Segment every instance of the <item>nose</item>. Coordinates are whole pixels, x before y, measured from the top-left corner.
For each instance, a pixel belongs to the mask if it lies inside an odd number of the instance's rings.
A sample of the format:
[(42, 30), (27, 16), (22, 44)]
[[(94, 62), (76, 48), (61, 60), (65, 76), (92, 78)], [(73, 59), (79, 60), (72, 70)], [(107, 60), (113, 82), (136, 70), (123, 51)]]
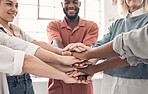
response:
[(72, 2), (70, 2), (68, 7), (74, 7), (74, 3)]
[(14, 12), (17, 12), (18, 8), (17, 10), (16, 6), (13, 6), (11, 10)]

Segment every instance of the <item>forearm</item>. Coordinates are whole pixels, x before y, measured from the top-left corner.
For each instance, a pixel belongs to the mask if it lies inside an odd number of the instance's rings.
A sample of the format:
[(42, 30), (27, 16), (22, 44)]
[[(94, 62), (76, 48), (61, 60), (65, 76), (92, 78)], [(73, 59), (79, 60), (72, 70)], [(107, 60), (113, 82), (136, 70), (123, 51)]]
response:
[(46, 62), (52, 62), (57, 63), (61, 63), (60, 59), (62, 56), (56, 54), (49, 51), (47, 51), (41, 48), (40, 48), (36, 51), (35, 56), (37, 57), (43, 61)]
[(96, 58), (88, 60), (93, 63), (91, 64), (95, 64), (100, 60)]
[(51, 78), (58, 79), (62, 79), (62, 75), (63, 76), (66, 74), (62, 72), (46, 64), (37, 58), (33, 56), (27, 55), (25, 55), (25, 57), (23, 67), (23, 71), (29, 73), (39, 76)]
[(63, 72), (69, 72), (75, 70), (76, 70), (76, 68), (71, 66), (61, 64), (57, 64), (49, 62), (50, 63), (46, 63), (49, 65)]
[(114, 57), (119, 55), (114, 51), (112, 46), (112, 42), (110, 42), (106, 44), (98, 47), (96, 48), (94, 48), (88, 49), (88, 51), (80, 53), (76, 52), (71, 53), (74, 54), (72, 55), (78, 58), (86, 60), (94, 58), (99, 58), (97, 59), (101, 58)]
[(125, 60), (127, 59), (120, 59), (119, 57), (115, 57), (110, 59), (109, 59), (97, 65), (96, 73), (97, 72), (104, 71), (113, 69), (122, 67), (127, 66), (129, 65), (127, 61)]
[(33, 43), (39, 46), (44, 49), (52, 52), (57, 54), (62, 55), (62, 49), (55, 47), (45, 42), (39, 41), (33, 41)]
[(87, 51), (87, 54), (86, 52), (85, 57), (89, 59), (94, 58), (103, 58), (112, 57), (119, 56), (119, 54), (118, 54), (113, 50), (113, 46), (111, 45), (114, 43), (110, 42), (106, 44), (96, 48), (93, 48)]
[(134, 56), (145, 59), (148, 59), (148, 49), (146, 49), (148, 46), (148, 25), (147, 25), (144, 27), (136, 30), (132, 30), (129, 32), (127, 32), (120, 34), (114, 38), (113, 43), (113, 47), (115, 51), (116, 52), (120, 54), (120, 57), (125, 58)]

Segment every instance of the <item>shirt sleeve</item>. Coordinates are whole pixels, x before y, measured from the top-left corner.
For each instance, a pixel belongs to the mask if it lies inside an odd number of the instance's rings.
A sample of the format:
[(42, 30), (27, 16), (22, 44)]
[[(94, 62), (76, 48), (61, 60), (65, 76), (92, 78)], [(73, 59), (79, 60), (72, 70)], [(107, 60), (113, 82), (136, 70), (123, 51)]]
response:
[(83, 41), (83, 42), (85, 45), (89, 45), (94, 46), (98, 38), (99, 29), (96, 23), (92, 24), (92, 25), (90, 29), (88, 33), (87, 31), (87, 33)]
[(112, 34), (114, 31), (114, 27), (116, 26), (116, 22), (112, 23), (112, 25), (108, 28), (108, 32), (105, 34), (104, 34), (102, 39), (97, 41), (97, 42), (94, 47), (97, 47), (105, 44), (111, 41), (111, 38), (113, 34)]
[(0, 56), (0, 66), (1, 64), (0, 68), (0, 72), (9, 74), (10, 75), (19, 75), (22, 71), (22, 70), (24, 59), (25, 52), (14, 50), (11, 49), (5, 46), (0, 45), (0, 51), (1, 49)]
[[(129, 32), (123, 33), (117, 36), (113, 41), (113, 50), (119, 54), (120, 54), (121, 59), (128, 58), (126, 59), (130, 62), (128, 63), (133, 62), (137, 63), (140, 62), (148, 63), (147, 61), (148, 57), (148, 48), (147, 50), (148, 46), (148, 25), (145, 26), (145, 27), (135, 30), (133, 30)], [(135, 64), (131, 63), (133, 64), (129, 64), (132, 65), (137, 65)]]
[(25, 33), (25, 32), (21, 30), (22, 35), (24, 40), (29, 42), (31, 43), (36, 39), (33, 38), (29, 35)]
[(36, 51), (39, 47), (39, 46), (33, 44), (23, 40), (19, 38), (13, 36), (11, 37), (6, 34), (2, 32), (0, 32), (0, 44), (6, 46), (15, 50), (19, 50), (27, 52), (25, 53), (27, 54), (34, 55)]
[(54, 23), (53, 21), (49, 23), (47, 27), (47, 34), (48, 42), (51, 43), (52, 43), (53, 39), (55, 39), (55, 38), (59, 40), (60, 40), (61, 43), (62, 41), (60, 34), (60, 30), (57, 29), (61, 27), (58, 27), (58, 26), (55, 21)]

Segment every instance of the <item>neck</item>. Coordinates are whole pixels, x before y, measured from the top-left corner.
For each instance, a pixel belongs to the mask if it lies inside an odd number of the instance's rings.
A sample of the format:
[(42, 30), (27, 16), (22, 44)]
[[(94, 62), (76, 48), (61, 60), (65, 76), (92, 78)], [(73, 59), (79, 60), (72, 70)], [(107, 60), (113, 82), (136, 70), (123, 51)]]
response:
[(68, 24), (73, 23), (74, 23), (78, 22), (79, 18), (78, 16), (74, 19), (70, 19), (66, 17), (66, 20)]
[(0, 24), (2, 24), (2, 26), (8, 29), (9, 27), (9, 23), (8, 22), (3, 20), (4, 19), (0, 19)]
[(143, 6), (138, 6), (140, 7), (129, 7), (128, 9), (130, 13), (132, 13), (137, 10), (141, 8)]
[(70, 19), (66, 18), (67, 24), (71, 27), (72, 31), (76, 25), (77, 26), (79, 21), (79, 17), (74, 18), (76, 19)]

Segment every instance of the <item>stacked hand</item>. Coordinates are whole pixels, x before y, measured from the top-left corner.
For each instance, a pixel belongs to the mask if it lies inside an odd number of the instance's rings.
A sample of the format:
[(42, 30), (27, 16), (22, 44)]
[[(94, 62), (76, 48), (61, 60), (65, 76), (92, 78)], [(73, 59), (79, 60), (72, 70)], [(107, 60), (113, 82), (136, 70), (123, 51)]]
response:
[(89, 47), (84, 45), (85, 44), (79, 43), (72, 43), (74, 44), (70, 44), (64, 48), (62, 55), (70, 56), (73, 55), (73, 52), (82, 53), (78, 56), (75, 57), (82, 60), (82, 62), (80, 62), (70, 65), (72, 67), (78, 68), (77, 69), (67, 72), (66, 73), (70, 76), (68, 77), (72, 77), (76, 79), (77, 81), (77, 83), (82, 83), (86, 84), (92, 81), (91, 80), (91, 79), (95, 72), (96, 66), (97, 65), (93, 65), (94, 63), (82, 58), (83, 57), (81, 57), (84, 52), (92, 48)]

